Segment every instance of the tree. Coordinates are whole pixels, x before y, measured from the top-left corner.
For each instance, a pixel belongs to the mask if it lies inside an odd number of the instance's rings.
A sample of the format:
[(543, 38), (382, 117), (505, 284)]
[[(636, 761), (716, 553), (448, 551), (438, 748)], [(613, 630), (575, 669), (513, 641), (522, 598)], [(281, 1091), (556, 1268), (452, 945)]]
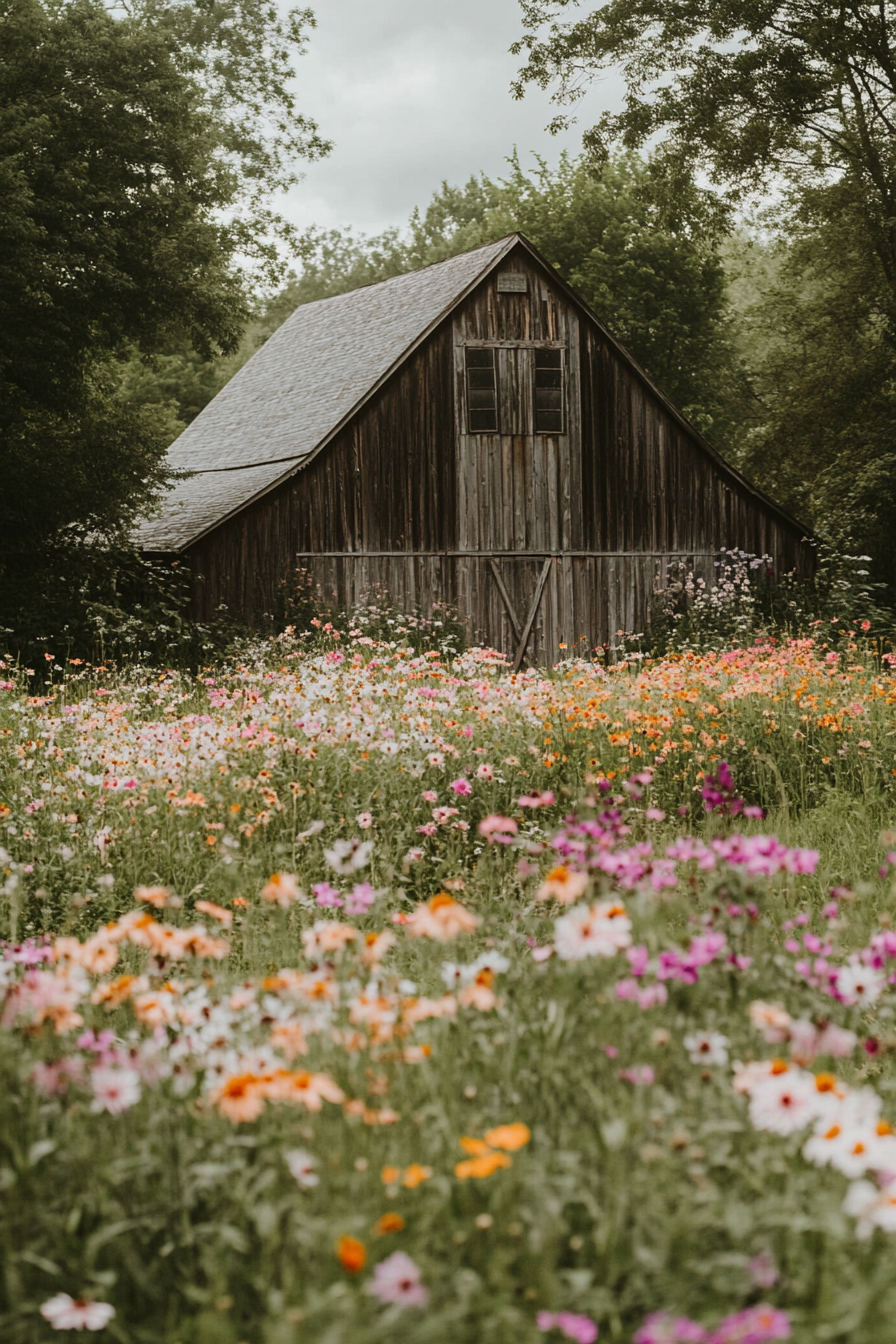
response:
[(734, 452), (737, 408), (746, 388), (732, 346), (722, 263), (704, 228), (705, 198), (692, 183), (681, 183), (676, 220), (659, 209), (648, 191), (653, 167), (632, 154), (613, 158), (597, 173), (585, 161), (564, 155), (554, 170), (538, 159), (534, 171), (526, 172), (514, 152), (506, 179), (471, 178), (463, 188), (444, 183), (424, 211), (414, 211), (405, 234), (393, 229), (371, 240), (335, 231), (306, 237), (303, 271), (270, 306), (266, 321), (282, 321), (297, 305), (426, 265), (518, 230), (530, 238), (594, 309), (675, 402), (722, 446)]
[[(729, 203), (784, 176), (799, 184), (849, 175), (865, 199), (864, 233), (892, 291), (896, 291), (896, 7), (888, 0), (642, 0), (605, 0), (584, 17), (568, 20), (569, 0), (521, 0), (526, 32), (512, 49), (527, 56), (513, 89), (520, 98), (529, 82), (553, 90), (558, 106), (575, 106), (600, 70), (621, 69), (627, 86), (624, 110), (605, 114), (585, 135), (586, 146), (601, 160), (615, 144), (631, 148), (657, 142), (668, 188), (698, 167), (729, 193)], [(554, 126), (568, 122), (569, 114), (560, 113)]]
[(130, 345), (149, 352), (173, 340), (185, 341), (204, 354), (236, 349), (247, 314), (246, 261), (275, 267), (280, 224), (261, 197), (294, 178), (288, 156), (321, 154), (326, 149), (313, 124), (294, 115), (289, 49), (300, 50), (310, 13), (298, 10), (282, 21), (273, 5), (246, 0), (183, 4), (140, 0), (125, 13), (108, 11), (99, 0), (4, 0), (0, 13), (0, 288), (0, 417), (5, 485), (0, 520), (6, 549), (38, 550), (70, 524), (95, 531), (121, 528), (160, 483), (164, 437), (151, 417), (122, 404), (115, 396), (115, 361)]

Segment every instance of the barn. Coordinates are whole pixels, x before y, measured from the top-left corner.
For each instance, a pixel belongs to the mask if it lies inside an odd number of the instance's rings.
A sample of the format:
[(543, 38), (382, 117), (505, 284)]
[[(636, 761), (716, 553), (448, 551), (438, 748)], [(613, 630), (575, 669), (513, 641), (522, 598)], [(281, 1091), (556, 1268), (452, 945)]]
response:
[(671, 570), (684, 567), (709, 578), (721, 546), (773, 556), (777, 572), (811, 573), (812, 555), (803, 527), (735, 471), (675, 408), (587, 306), (523, 236), (516, 234), (426, 268), (297, 309), (171, 446), (170, 464), (191, 475), (180, 480), (140, 531), (139, 543), (147, 555), (183, 558), (193, 572), (196, 616), (206, 620), (223, 602), (232, 613), (256, 624), (274, 610), (280, 585), (298, 569), (308, 570), (328, 600), (351, 606), (384, 589), (406, 610), (443, 602), (457, 609), (471, 639), (537, 662), (556, 661), (560, 646), (583, 651), (611, 641), (619, 630), (644, 631), (655, 593)]

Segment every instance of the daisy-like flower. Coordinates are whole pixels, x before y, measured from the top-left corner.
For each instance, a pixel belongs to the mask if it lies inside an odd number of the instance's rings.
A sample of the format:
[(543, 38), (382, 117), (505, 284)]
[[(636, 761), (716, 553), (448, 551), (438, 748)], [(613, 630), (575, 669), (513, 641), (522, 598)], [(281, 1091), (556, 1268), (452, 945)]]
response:
[(728, 1038), (717, 1032), (705, 1031), (687, 1035), (684, 1039), (684, 1045), (692, 1062), (700, 1064), (723, 1066), (728, 1064)]
[(373, 1279), (365, 1285), (365, 1290), (384, 1304), (423, 1308), (427, 1306), (429, 1299), (429, 1291), (422, 1281), (420, 1268), (405, 1252), (395, 1252), (375, 1267)]
[(536, 893), (536, 901), (554, 899), (564, 904), (572, 904), (584, 894), (588, 885), (588, 874), (570, 869), (566, 864), (561, 864), (550, 870)]
[(140, 1076), (134, 1069), (101, 1066), (92, 1070), (90, 1079), (93, 1096), (91, 1110), (96, 1113), (105, 1111), (111, 1114), (120, 1114), (138, 1102), (141, 1094)]
[(374, 848), (373, 840), (361, 841), (355, 837), (351, 839), (337, 839), (330, 848), (324, 850), (324, 857), (332, 869), (337, 873), (345, 877), (368, 865)]
[(839, 999), (848, 1006), (858, 1006), (863, 1007), (873, 1004), (880, 996), (886, 984), (886, 978), (883, 972), (858, 964), (852, 964), (841, 968), (837, 973), (834, 983), (835, 991)]
[(862, 1240), (869, 1239), (875, 1228), (879, 1227), (886, 1232), (896, 1232), (896, 1189), (891, 1186), (879, 1188), (868, 1180), (857, 1180), (850, 1185), (843, 1206), (845, 1212), (857, 1220), (856, 1236)]
[(284, 1152), (284, 1157), (290, 1172), (300, 1187), (307, 1189), (318, 1186), (320, 1178), (315, 1170), (316, 1162), (312, 1154), (302, 1149), (289, 1149)]
[(430, 901), (420, 905), (408, 916), (405, 926), (409, 934), (414, 937), (427, 937), (437, 941), (449, 941), (459, 934), (473, 931), (479, 925), (480, 919), (443, 891), (434, 897)]
[(582, 960), (592, 956), (612, 956), (631, 943), (631, 923), (622, 903), (610, 901), (576, 906), (567, 914), (556, 920), (554, 945), (557, 956), (563, 960)]
[(294, 875), (283, 873), (274, 873), (262, 890), (262, 896), (266, 901), (277, 904), (284, 908), (288, 907), (301, 897), (301, 893)]
[(104, 1329), (116, 1314), (115, 1309), (110, 1304), (82, 1299), (74, 1299), (66, 1293), (59, 1293), (45, 1302), (40, 1309), (41, 1316), (56, 1330), (83, 1330), (98, 1331)]
[(750, 1096), (750, 1119), (756, 1129), (786, 1135), (805, 1127), (817, 1118), (818, 1110), (817, 1093), (812, 1079), (800, 1071), (786, 1069), (782, 1072), (770, 1074), (753, 1085)]
[(356, 822), (360, 829), (369, 829), (373, 823), (373, 815), (368, 811), (363, 811), (356, 818)]

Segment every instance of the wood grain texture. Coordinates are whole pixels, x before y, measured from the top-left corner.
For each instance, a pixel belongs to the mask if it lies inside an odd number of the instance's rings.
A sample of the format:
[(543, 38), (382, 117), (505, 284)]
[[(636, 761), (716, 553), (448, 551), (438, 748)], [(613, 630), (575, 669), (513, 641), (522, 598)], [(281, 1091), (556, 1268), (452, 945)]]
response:
[[(282, 484), (204, 537), (186, 553), (195, 576), (195, 613), (206, 620), (220, 604), (256, 622), (275, 609), (279, 585), (298, 567), (309, 570), (325, 599), (351, 605), (384, 590), (400, 605), (456, 605), (470, 639), (514, 654), (542, 574), (546, 576), (525, 651), (530, 659), (543, 663), (609, 643), (619, 630), (644, 632), (654, 596), (673, 566), (712, 581), (714, 557), (722, 546), (773, 556), (777, 571), (811, 575), (814, 555), (800, 528), (726, 467), (644, 377), (603, 329), (522, 243), (498, 267), (526, 275), (527, 292), (498, 293), (494, 270), (467, 295), (330, 443)], [(495, 345), (499, 375), (499, 434), (469, 434), (465, 402), (464, 347), (473, 343)], [(566, 433), (550, 435), (534, 433), (534, 349), (543, 342), (562, 350)]]

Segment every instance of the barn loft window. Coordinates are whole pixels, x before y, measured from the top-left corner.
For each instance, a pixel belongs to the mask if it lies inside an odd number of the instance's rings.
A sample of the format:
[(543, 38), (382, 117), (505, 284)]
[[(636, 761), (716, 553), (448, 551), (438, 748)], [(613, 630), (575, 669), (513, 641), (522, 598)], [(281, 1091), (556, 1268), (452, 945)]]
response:
[(467, 348), (465, 352), (469, 433), (498, 433), (498, 410), (497, 375), (494, 349), (480, 348)]
[(535, 349), (534, 389), (535, 403), (535, 432), (545, 434), (562, 434), (564, 430), (564, 415), (562, 373), (562, 350), (558, 348)]

